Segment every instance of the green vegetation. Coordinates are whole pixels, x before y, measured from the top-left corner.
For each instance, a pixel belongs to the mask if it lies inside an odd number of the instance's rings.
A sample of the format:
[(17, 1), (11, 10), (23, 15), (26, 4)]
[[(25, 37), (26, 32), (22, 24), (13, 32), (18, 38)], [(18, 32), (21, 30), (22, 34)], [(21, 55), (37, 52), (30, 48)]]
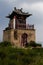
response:
[(2, 42), (0, 42), (0, 47), (4, 47), (11, 46), (11, 43), (6, 41)]
[[(31, 49), (27, 48), (23, 49), (25, 48), (13, 48), (10, 43), (11, 42), (4, 42), (1, 44), (0, 42), (0, 65), (43, 65), (43, 48), (35, 48)], [(3, 43), (4, 43), (4, 44), (3, 45)]]
[(41, 47), (42, 45), (38, 43), (35, 42), (35, 41), (31, 41), (24, 46), (26, 47), (30, 47), (28, 46), (33, 47)]

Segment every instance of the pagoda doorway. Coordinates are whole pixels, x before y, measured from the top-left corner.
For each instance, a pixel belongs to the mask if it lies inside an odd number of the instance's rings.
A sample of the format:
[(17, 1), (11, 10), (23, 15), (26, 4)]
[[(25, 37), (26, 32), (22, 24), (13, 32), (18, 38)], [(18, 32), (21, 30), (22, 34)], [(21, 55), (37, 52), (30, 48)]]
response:
[(21, 46), (26, 46), (27, 42), (27, 37), (29, 36), (25, 33), (23, 33), (21, 37)]

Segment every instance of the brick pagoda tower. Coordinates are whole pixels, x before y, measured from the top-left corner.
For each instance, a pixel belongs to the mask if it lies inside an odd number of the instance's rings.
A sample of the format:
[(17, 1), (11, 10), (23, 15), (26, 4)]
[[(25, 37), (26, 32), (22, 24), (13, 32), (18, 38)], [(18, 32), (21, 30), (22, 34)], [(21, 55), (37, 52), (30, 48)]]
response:
[(20, 47), (25, 46), (28, 42), (33, 41), (35, 41), (35, 32), (34, 25), (32, 25), (26, 24), (26, 18), (32, 15), (27, 13), (26, 13), (22, 11), (22, 7), (21, 9), (16, 9), (16, 8), (15, 6), (14, 11), (11, 11), (13, 12), (9, 15), (5, 17), (10, 19), (7, 29), (6, 27), (4, 31), (3, 29), (3, 41), (10, 41), (12, 45), (14, 45), (18, 47)]

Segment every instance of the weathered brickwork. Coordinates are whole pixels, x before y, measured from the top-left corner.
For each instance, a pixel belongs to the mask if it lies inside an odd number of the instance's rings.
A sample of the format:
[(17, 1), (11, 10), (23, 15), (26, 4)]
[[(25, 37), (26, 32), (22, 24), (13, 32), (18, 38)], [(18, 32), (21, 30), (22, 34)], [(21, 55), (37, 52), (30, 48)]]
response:
[(9, 41), (13, 44), (11, 45), (19, 46), (17, 47), (21, 46), (21, 37), (23, 33), (26, 33), (28, 35), (27, 42), (34, 41), (35, 41), (35, 30), (16, 30), (17, 31), (17, 39), (14, 38), (14, 32), (15, 30), (13, 29), (9, 30), (4, 30), (3, 33), (3, 41)]

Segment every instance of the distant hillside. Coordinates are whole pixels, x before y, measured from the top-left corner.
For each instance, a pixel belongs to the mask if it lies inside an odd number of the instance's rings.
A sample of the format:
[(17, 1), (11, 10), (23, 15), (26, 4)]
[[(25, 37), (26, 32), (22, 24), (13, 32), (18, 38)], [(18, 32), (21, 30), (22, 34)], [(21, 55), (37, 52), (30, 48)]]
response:
[(43, 65), (43, 48), (36, 48), (30, 49), (28, 48), (29, 49), (24, 48), (26, 49), (21, 48), (23, 49), (19, 48), (14, 48), (10, 46), (6, 46), (6, 44), (4, 48), (4, 46), (1, 47), (0, 45), (0, 65)]

